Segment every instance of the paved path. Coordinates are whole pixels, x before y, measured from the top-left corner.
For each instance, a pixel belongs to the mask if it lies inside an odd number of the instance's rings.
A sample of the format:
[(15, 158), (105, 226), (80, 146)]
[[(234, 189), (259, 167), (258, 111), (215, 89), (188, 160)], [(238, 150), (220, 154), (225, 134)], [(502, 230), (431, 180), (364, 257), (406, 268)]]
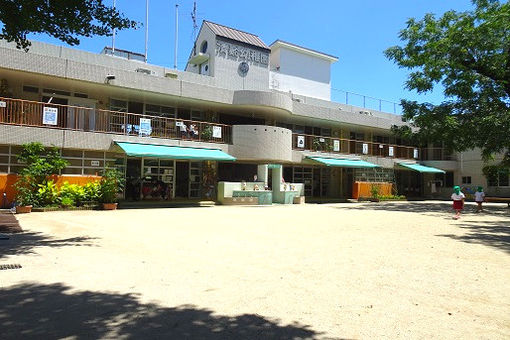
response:
[(485, 214), (466, 213), (456, 222), (446, 202), (382, 203), (257, 207), (216, 207), (165, 209), (134, 209), (109, 212), (93, 211), (33, 213), (18, 216), (24, 233), (12, 235), (9, 241), (0, 241), (0, 264), (21, 264), (22, 269), (0, 270), (0, 325), (3, 338), (164, 338), (223, 339), (374, 338), (509, 339), (510, 333), (510, 210), (503, 205), (489, 205)]

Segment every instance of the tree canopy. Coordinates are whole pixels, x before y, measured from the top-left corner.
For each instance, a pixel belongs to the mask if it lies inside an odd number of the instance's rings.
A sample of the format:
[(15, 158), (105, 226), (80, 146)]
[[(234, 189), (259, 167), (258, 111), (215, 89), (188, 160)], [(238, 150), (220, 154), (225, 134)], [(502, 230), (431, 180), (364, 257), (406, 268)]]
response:
[(408, 19), (406, 28), (400, 31), (399, 37), (404, 42), (404, 46), (394, 46), (387, 49), (384, 54), (402, 68), (406, 68), (411, 71), (405, 84), (405, 88), (422, 93), (427, 93), (440, 83), (446, 99), (439, 105), (414, 101), (402, 100), (403, 118), (416, 128), (404, 127), (392, 127), (397, 134), (423, 142), (443, 141), (446, 147), (455, 151), (462, 151), (475, 148), (481, 148), (484, 159), (490, 159), (495, 153), (504, 153), (506, 162), (509, 158), (510, 142), (510, 4), (492, 0), (474, 0), (472, 10), (463, 12), (449, 11), (439, 18), (432, 14), (426, 14), (422, 20)]
[(3, 25), (0, 35), (0, 39), (4, 39), (10, 42), (15, 41), (18, 48), (28, 49), (30, 43), (27, 39), (27, 33), (45, 33), (71, 45), (79, 44), (79, 36), (88, 37), (95, 35), (105, 36), (112, 35), (112, 28), (119, 29), (132, 28), (136, 27), (137, 23), (128, 19), (112, 7), (104, 5), (102, 0), (0, 0), (0, 21)]

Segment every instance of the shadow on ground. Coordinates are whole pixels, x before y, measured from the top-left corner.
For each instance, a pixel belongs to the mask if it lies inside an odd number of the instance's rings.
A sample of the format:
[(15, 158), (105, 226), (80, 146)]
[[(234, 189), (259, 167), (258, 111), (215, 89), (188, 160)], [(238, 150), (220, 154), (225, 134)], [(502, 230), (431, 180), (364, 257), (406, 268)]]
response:
[(303, 325), (296, 324), (282, 325), (255, 314), (245, 314), (233, 317), (214, 314), (211, 310), (197, 308), (189, 305), (172, 308), (164, 307), (151, 303), (142, 305), (135, 294), (120, 294), (86, 291), (78, 292), (70, 291), (70, 287), (60, 284), (45, 285), (41, 284), (24, 284), (0, 289), (0, 328), (3, 339), (17, 339), (21, 338), (48, 339), (64, 338), (83, 339), (113, 338), (144, 339), (314, 339), (320, 334)]
[(55, 247), (78, 246), (91, 246), (95, 245), (92, 241), (96, 238), (86, 237), (87, 236), (60, 239), (56, 239), (46, 234), (38, 232), (25, 232), (9, 235), (9, 240), (0, 240), (0, 259), (6, 256), (13, 255), (30, 254), (34, 253), (33, 247)]
[(447, 234), (436, 235), (436, 236), (445, 237), (464, 242), (474, 244), (480, 244), (495, 248), (510, 253), (510, 221), (503, 222), (499, 221), (498, 222), (490, 221), (471, 221), (462, 221), (459, 227), (465, 231), (465, 234), (461, 235)]
[[(453, 214), (452, 203), (450, 202), (432, 202), (423, 201), (419, 202), (377, 202), (379, 203), (369, 202), (353, 206), (334, 207), (338, 209), (349, 210), (373, 210), (396, 211), (406, 212), (425, 213), (438, 215)], [(484, 205), (484, 212), (477, 216), (490, 215), (505, 216), (510, 217), (510, 208), (509, 210), (506, 205)], [(476, 207), (475, 203), (466, 203), (463, 213), (468, 214), (475, 213)]]

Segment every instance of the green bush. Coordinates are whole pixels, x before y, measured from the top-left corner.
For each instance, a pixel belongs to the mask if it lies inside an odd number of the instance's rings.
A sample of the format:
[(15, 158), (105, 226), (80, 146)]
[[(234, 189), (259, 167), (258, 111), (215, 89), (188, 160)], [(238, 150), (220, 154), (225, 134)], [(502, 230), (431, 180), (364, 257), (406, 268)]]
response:
[(379, 185), (372, 184), (370, 188), (371, 197), (376, 199), (380, 198), (380, 189)]
[(66, 199), (71, 200), (74, 204), (78, 206), (82, 205), (85, 200), (86, 202), (85, 195), (86, 197), (84, 187), (76, 184), (70, 184), (66, 182), (61, 186), (59, 194), (62, 205), (64, 205), (63, 201)]
[(29, 205), (42, 206), (58, 204), (56, 187), (50, 179), (51, 175), (57, 174), (69, 164), (61, 157), (57, 148), (46, 148), (39, 142), (23, 144), (21, 153), (18, 157), (18, 161), (26, 166), (20, 171), (18, 180), (15, 184), (17, 203), (21, 205)]
[(99, 199), (101, 203), (113, 203), (117, 202), (117, 194), (122, 190), (123, 186), (123, 181), (124, 179), (121, 172), (116, 169), (108, 169), (102, 177), (99, 186)]
[(35, 196), (35, 205), (39, 207), (54, 206), (59, 204), (59, 193), (58, 188), (54, 182), (50, 180), (50, 181), (38, 185), (38, 189)]
[(83, 201), (86, 202), (98, 202), (100, 198), (100, 182), (96, 181), (92, 182), (90, 182), (84, 185), (83, 188), (84, 193), (84, 197)]
[(67, 196), (61, 198), (61, 206), (64, 207), (70, 207), (75, 205), (75, 202), (71, 197)]

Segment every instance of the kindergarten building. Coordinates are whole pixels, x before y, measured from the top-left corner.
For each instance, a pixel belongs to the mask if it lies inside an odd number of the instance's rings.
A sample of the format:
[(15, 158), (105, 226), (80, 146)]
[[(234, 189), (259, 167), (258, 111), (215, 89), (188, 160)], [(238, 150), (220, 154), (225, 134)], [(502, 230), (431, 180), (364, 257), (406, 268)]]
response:
[(101, 174), (106, 167), (118, 167), (126, 176), (125, 200), (164, 200), (214, 198), (224, 194), (218, 192), (218, 183), (262, 182), (264, 187), (290, 183), (299, 184), (300, 195), (312, 199), (345, 199), (367, 195), (373, 182), (385, 183), (387, 192), (414, 197), (448, 197), (454, 184), (469, 187), (480, 185), (497, 194), (509, 189), (508, 174), (487, 180), (482, 174), (480, 152), (448, 153), (438, 141), (423, 149), (391, 135), (390, 126), (403, 124), (400, 115), (331, 101), (331, 64), (339, 60), (333, 55), (279, 40), (268, 45), (255, 35), (204, 20), (184, 71), (146, 64), (141, 54), (107, 48), (97, 54), (33, 41), (28, 53), (0, 40), (0, 192), (8, 174), (15, 174), (24, 166), (16, 161), (22, 144), (35, 141), (58, 147), (70, 166), (62, 171), (62, 175), (79, 177)]

